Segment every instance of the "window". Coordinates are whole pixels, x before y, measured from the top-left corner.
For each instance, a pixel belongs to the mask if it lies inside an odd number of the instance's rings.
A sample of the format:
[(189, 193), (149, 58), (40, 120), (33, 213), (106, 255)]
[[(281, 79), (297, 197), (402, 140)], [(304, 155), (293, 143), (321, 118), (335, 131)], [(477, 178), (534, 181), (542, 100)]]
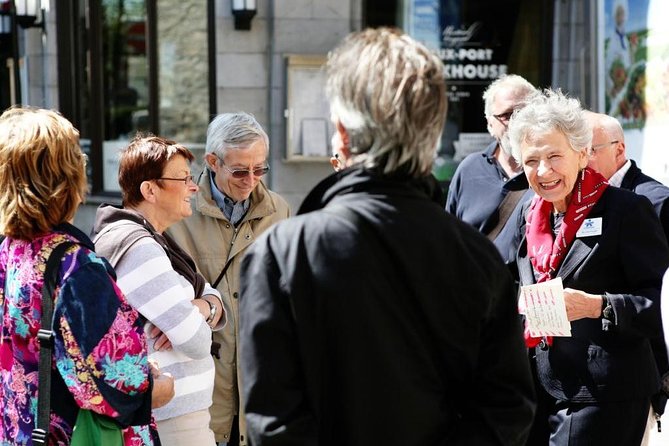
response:
[(444, 132), (433, 172), (444, 186), (448, 185), (458, 164), (469, 152), (483, 150), (491, 140), (486, 128), (482, 93), (493, 80), (505, 73), (519, 74), (538, 87), (550, 85), (552, 40), (552, 2), (540, 2), (533, 0), (416, 0), (391, 1), (384, 9), (385, 3), (380, 0), (365, 0), (365, 26), (398, 26), (437, 52), (444, 64), (448, 98), (448, 114)]
[(80, 129), (83, 148), (89, 154), (91, 191), (93, 195), (118, 195), (118, 152), (139, 132), (148, 132), (175, 140), (194, 151), (198, 160), (203, 152), (209, 116), (215, 112), (215, 103), (209, 93), (212, 80), (210, 64), (213, 41), (210, 37), (214, 3), (197, 0), (182, 0), (178, 7), (154, 0), (75, 0), (58, 3), (58, 49), (61, 111)]

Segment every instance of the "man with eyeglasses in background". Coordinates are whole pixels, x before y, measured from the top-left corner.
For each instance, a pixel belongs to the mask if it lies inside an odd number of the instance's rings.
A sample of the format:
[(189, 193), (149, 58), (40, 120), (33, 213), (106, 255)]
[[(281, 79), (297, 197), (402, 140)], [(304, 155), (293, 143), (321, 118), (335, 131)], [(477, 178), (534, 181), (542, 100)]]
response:
[(483, 94), (485, 115), (487, 122), (487, 129), (494, 140), (485, 150), (468, 155), (458, 166), (449, 187), (446, 205), (446, 210), (463, 221), (472, 225), (494, 242), (506, 262), (514, 260), (515, 222), (517, 218), (511, 218), (512, 213), (519, 211), (521, 203), (532, 194), (522, 168), (511, 154), (511, 149), (507, 134), (508, 125), (514, 111), (523, 107), (529, 98), (538, 93), (536, 88), (520, 75), (510, 74), (493, 81)]
[(238, 366), (238, 324), (239, 270), (241, 259), (248, 246), (265, 230), (278, 221), (290, 216), (289, 206), (283, 198), (268, 189), (261, 179), (269, 170), (267, 159), (269, 151), (269, 140), (267, 134), (252, 115), (243, 112), (219, 114), (208, 126), (204, 162), (205, 166), (197, 181), (199, 190), (192, 203), (193, 215), (170, 228), (169, 233), (193, 258), (201, 274), (221, 293), (228, 318), (226, 328), (213, 334), (214, 347), (212, 352), (215, 356), (216, 376), (211, 413), (211, 427), (219, 444), (247, 445), (245, 424), (240, 401), (241, 378)]
[(634, 161), (626, 159), (626, 148), (623, 129), (616, 118), (601, 113), (587, 112), (588, 118), (593, 128), (593, 134), (592, 145), (589, 151), (589, 166), (603, 175), (608, 180), (610, 185), (630, 190), (640, 195), (646, 196), (652, 203), (659, 218), (666, 236), (669, 240), (669, 188), (658, 181), (644, 174)]
[[(602, 174), (608, 181), (610, 185), (635, 192), (648, 198), (652, 204), (659, 218), (665, 234), (669, 240), (669, 188), (658, 181), (644, 174), (634, 161), (627, 159), (624, 135), (622, 127), (617, 119), (605, 114), (587, 111), (586, 115), (593, 129), (593, 135), (591, 147), (588, 152), (589, 156), (588, 166)], [(651, 342), (659, 372), (665, 383), (664, 390), (653, 397), (651, 412), (649, 419), (649, 427), (655, 424), (664, 412), (667, 399), (667, 393), (669, 382), (669, 364), (666, 347), (664, 340), (657, 339)], [(644, 440), (648, 441), (651, 429), (647, 428)]]

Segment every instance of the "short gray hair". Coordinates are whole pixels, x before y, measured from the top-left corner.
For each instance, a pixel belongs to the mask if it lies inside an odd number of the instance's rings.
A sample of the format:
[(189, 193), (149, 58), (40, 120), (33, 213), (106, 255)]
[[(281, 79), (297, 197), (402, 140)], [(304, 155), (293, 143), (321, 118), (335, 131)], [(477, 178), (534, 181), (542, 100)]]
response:
[(265, 148), (269, 151), (269, 140), (267, 134), (252, 114), (244, 112), (236, 112), (219, 114), (208, 126), (205, 150), (207, 154), (212, 153), (216, 154), (223, 158), (230, 149), (245, 149), (255, 142), (260, 139), (264, 140)]
[(346, 37), (340, 45), (329, 54), (326, 66), (327, 80), (326, 90), (333, 117), (339, 120), (348, 133), (353, 162), (387, 175), (399, 171), (417, 177), (426, 175), (430, 173), (445, 121), (447, 103), (443, 64), (437, 56), (424, 46), (399, 30), (388, 28), (377, 28), (353, 33)]
[(537, 89), (529, 82), (524, 78), (515, 74), (509, 74), (501, 77), (492, 82), (486, 89), (483, 94), (484, 106), (484, 113), (486, 118), (490, 118), (492, 115), (492, 104), (497, 94), (500, 90), (511, 90), (515, 96), (519, 99), (521, 103), (530, 99), (533, 95), (537, 94)]
[(587, 119), (578, 99), (568, 97), (559, 90), (546, 89), (543, 94), (535, 96), (525, 107), (514, 113), (509, 125), (508, 132), (512, 149), (512, 154), (516, 160), (521, 160), (521, 144), (529, 139), (548, 134), (553, 130), (557, 130), (565, 135), (572, 149), (579, 152), (590, 146), (592, 139), (592, 128)]

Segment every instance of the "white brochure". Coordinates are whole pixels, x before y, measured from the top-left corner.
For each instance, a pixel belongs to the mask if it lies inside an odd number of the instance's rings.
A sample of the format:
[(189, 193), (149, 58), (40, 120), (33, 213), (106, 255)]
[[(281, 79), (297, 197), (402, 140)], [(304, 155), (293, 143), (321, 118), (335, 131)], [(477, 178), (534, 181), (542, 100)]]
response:
[(564, 300), (562, 280), (558, 277), (549, 281), (521, 287), (518, 305), (519, 311), (521, 314), (525, 315), (526, 323), (532, 337), (541, 337), (545, 336), (562, 337), (571, 337), (571, 328), (570, 323), (567, 317), (566, 308)]

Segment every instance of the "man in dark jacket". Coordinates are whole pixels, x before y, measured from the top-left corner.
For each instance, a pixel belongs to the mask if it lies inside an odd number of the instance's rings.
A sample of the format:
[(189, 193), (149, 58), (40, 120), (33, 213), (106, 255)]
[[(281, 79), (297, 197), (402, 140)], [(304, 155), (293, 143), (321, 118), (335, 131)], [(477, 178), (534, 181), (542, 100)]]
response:
[(643, 173), (634, 161), (627, 159), (624, 133), (622, 127), (617, 119), (605, 114), (588, 112), (587, 116), (593, 128), (593, 136), (591, 148), (589, 152), (590, 157), (588, 166), (599, 172), (608, 180), (611, 185), (632, 191), (649, 199), (653, 205), (662, 225), (665, 235), (669, 240), (669, 188), (658, 181)]
[(508, 137), (508, 126), (514, 111), (521, 109), (537, 92), (536, 88), (523, 77), (512, 73), (501, 77), (490, 84), (483, 94), (485, 116), (488, 130), (494, 140), (482, 151), (469, 154), (459, 165), (449, 186), (446, 210), (463, 221), (472, 225), (494, 242), (505, 262), (514, 262), (517, 248), (515, 235), (517, 230), (516, 220), (524, 202), (530, 200), (534, 195), (529, 186), (520, 164), (513, 158)]
[[(602, 113), (587, 112), (586, 115), (593, 129), (592, 143), (589, 152), (589, 161), (588, 166), (601, 173), (608, 181), (610, 185), (633, 191), (637, 194), (645, 196), (650, 200), (661, 223), (665, 235), (669, 240), (669, 187), (643, 173), (633, 160), (627, 160), (625, 138), (622, 127), (616, 118)], [(664, 339), (652, 339), (651, 343), (659, 371), (665, 380), (669, 381), (669, 360), (667, 356), (667, 349)], [(658, 420), (664, 413), (667, 400), (666, 388), (653, 397), (651, 417), (652, 421)]]
[(494, 246), (472, 227), (443, 212), (430, 171), (445, 118), (446, 102), (442, 63), (429, 50), (406, 35), (384, 28), (351, 34), (330, 56), (327, 65), (327, 88), (334, 126), (333, 150), (341, 155), (343, 169), (322, 181), (307, 197), (297, 217), (278, 223), (259, 238), (243, 259), (240, 304), (240, 350), (248, 430), (252, 445), (523, 445), (534, 413), (534, 396), (511, 279)]

